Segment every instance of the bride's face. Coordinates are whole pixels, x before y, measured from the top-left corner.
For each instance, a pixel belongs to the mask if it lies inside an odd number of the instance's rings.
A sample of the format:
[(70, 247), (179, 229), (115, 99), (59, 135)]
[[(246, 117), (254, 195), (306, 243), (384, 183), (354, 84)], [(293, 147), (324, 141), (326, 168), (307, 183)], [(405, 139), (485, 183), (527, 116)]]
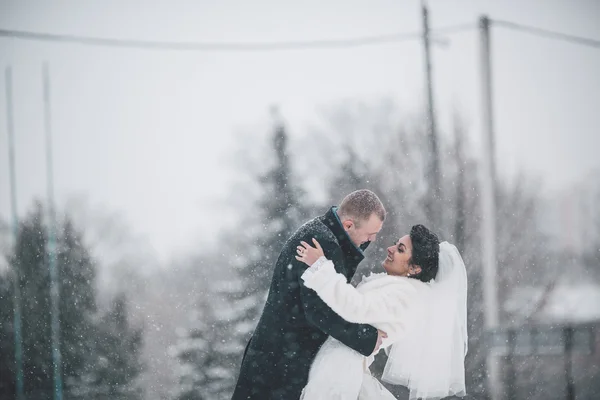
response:
[(405, 235), (398, 240), (395, 244), (387, 248), (387, 256), (382, 264), (383, 267), (389, 275), (406, 276), (409, 274), (415, 274), (420, 272), (420, 268), (409, 264), (412, 256), (412, 242), (409, 235)]

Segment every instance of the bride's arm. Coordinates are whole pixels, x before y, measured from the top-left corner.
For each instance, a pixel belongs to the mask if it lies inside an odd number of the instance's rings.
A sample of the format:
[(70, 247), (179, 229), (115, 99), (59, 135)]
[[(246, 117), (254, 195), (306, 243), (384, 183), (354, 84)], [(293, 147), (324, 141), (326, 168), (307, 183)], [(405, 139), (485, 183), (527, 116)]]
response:
[(379, 289), (361, 293), (353, 286), (347, 282), (345, 276), (336, 272), (332, 262), (322, 257), (302, 274), (305, 286), (314, 290), (323, 301), (339, 315), (349, 322), (364, 323), (390, 322), (398, 317), (406, 307), (407, 293), (396, 285), (387, 286)]
[[(391, 322), (400, 318), (405, 312), (413, 288), (398, 281), (394, 282), (396, 284), (385, 285), (378, 289), (362, 293), (346, 281), (346, 277), (342, 274), (337, 273), (332, 262), (323, 256), (316, 261), (302, 275), (305, 286), (315, 291), (322, 300), (341, 317), (350, 322), (363, 323)], [(312, 252), (305, 246), (305, 253), (298, 258), (301, 261), (306, 262), (307, 251)], [(316, 252), (313, 252), (313, 259)]]

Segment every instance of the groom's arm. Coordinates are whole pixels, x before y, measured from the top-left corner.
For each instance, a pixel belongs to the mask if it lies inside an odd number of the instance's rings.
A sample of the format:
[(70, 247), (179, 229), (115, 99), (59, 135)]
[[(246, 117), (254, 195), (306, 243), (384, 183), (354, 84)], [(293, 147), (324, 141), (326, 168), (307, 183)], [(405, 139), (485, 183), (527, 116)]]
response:
[[(297, 277), (301, 292), (301, 298), (304, 312), (308, 322), (309, 322), (325, 333), (335, 338), (349, 347), (366, 356), (370, 355), (374, 352), (378, 337), (378, 331), (372, 325), (351, 323), (345, 320), (336, 313), (319, 297), (315, 291), (305, 286), (301, 276), (308, 266), (294, 259), (294, 269), (299, 272)], [(338, 270), (343, 258), (341, 251), (336, 245), (332, 246), (322, 242), (322, 246), (328, 258), (334, 262)]]

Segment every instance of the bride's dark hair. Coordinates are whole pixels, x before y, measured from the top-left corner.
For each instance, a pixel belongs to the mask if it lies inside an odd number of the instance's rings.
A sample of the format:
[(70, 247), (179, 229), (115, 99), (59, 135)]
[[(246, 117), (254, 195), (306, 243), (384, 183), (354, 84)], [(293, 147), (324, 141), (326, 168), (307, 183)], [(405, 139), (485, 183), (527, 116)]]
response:
[(421, 267), (421, 273), (410, 276), (424, 282), (428, 282), (436, 277), (439, 266), (439, 260), (440, 242), (437, 236), (423, 225), (415, 225), (411, 228), (410, 235), (412, 243), (412, 257), (408, 263)]

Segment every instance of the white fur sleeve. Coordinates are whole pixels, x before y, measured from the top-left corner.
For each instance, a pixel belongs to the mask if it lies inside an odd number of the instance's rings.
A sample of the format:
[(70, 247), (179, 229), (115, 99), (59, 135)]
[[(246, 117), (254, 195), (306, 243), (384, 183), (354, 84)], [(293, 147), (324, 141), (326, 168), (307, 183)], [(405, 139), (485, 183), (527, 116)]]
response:
[(346, 282), (346, 277), (342, 274), (335, 272), (334, 263), (322, 257), (302, 274), (305, 286), (314, 290), (323, 301), (336, 313), (349, 322), (373, 324), (380, 322), (394, 322), (402, 319), (405, 314), (412, 288), (402, 282), (396, 281), (394, 277), (387, 277), (381, 279), (391, 279), (390, 284), (383, 285), (377, 289), (363, 292), (359, 291), (353, 286)]

